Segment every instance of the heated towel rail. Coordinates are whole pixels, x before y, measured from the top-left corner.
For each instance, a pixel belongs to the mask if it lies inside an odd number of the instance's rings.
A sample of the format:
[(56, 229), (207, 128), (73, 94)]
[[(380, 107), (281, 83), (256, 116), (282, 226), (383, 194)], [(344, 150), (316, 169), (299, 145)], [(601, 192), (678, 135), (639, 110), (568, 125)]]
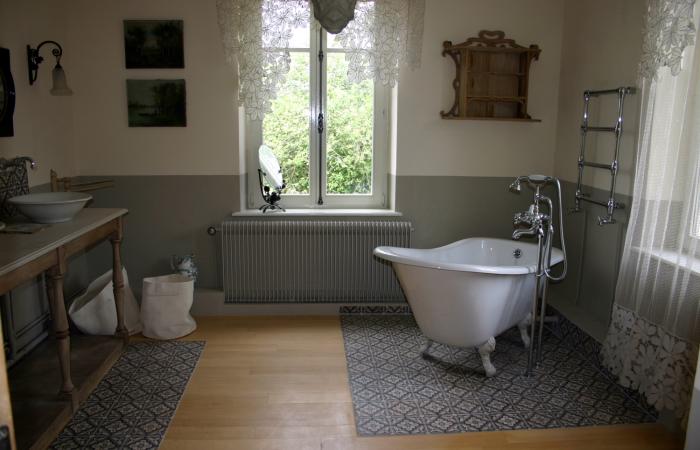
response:
[(393, 303), (406, 301), (390, 264), (373, 256), (373, 248), (383, 245), (410, 247), (411, 237), (411, 223), (403, 221), (314, 221), (276, 219), (272, 220), (225, 220), (221, 225), (222, 262), (225, 302), (233, 303)]
[[(624, 204), (616, 201), (615, 194), (616, 180), (619, 168), (619, 153), (623, 128), (623, 116), (625, 97), (636, 92), (634, 87), (620, 87), (615, 89), (601, 90), (584, 90), (584, 106), (583, 119), (581, 127), (581, 143), (578, 161), (578, 172), (574, 212), (581, 211), (581, 201), (596, 204), (607, 208), (607, 215), (598, 217), (598, 225), (612, 224), (616, 222), (613, 216), (615, 209), (624, 208)], [(585, 156), (586, 139), (588, 132), (606, 132), (615, 134), (615, 140), (613, 158), (612, 162), (608, 164), (586, 161)], [(612, 127), (594, 126), (589, 126), (589, 108), (591, 98), (606, 95), (618, 95), (618, 111), (616, 124)], [(610, 170), (611, 180), (607, 202), (592, 199), (581, 191), (584, 167)]]

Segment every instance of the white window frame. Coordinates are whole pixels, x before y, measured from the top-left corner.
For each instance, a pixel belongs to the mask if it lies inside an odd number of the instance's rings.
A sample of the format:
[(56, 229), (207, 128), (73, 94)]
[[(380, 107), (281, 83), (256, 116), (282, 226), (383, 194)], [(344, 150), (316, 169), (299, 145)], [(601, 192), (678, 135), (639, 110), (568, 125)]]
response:
[[(310, 139), (309, 158), (309, 177), (310, 193), (306, 195), (283, 194), (280, 204), (285, 208), (364, 209), (383, 209), (388, 207), (388, 169), (390, 153), (391, 88), (374, 82), (374, 110), (372, 188), (371, 194), (330, 194), (326, 192), (326, 131), (319, 134), (317, 130), (319, 113), (324, 112), (324, 129), (327, 125), (327, 84), (323, 84), (322, 93), (318, 91), (319, 81), (318, 58), (319, 50), (323, 51), (322, 70), (324, 78), (327, 71), (328, 53), (343, 53), (343, 49), (327, 48), (326, 32), (316, 23), (310, 25), (310, 48), (288, 48), (290, 52), (309, 52), (311, 69), (310, 80), (310, 102), (309, 133)], [(251, 209), (256, 208), (263, 204), (258, 181), (258, 149), (262, 143), (262, 122), (245, 117), (245, 136), (247, 179), (247, 207)], [(320, 193), (323, 204), (318, 203)], [(321, 175), (318, 168), (322, 168)]]

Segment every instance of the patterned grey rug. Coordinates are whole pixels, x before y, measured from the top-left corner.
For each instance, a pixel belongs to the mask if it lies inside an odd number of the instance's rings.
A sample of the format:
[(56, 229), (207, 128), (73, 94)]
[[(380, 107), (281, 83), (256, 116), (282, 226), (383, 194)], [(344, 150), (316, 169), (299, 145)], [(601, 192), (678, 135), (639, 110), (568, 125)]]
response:
[(157, 449), (160, 444), (204, 348), (205, 342), (199, 341), (144, 341), (130, 344), (52, 445), (51, 449)]
[(390, 435), (565, 427), (608, 424), (651, 422), (656, 420), (657, 413), (635, 393), (619, 386), (601, 366), (597, 357), (599, 345), (564, 318), (556, 331), (546, 333), (542, 362), (531, 378), (524, 377), (527, 355), (515, 327), (497, 338), (492, 361), (499, 372), (492, 378), (486, 378), (476, 350), (454, 348), (437, 344), (433, 345), (428, 359), (421, 358), (420, 351), (425, 340), (411, 315), (342, 315), (341, 320), (357, 429), (359, 435)]

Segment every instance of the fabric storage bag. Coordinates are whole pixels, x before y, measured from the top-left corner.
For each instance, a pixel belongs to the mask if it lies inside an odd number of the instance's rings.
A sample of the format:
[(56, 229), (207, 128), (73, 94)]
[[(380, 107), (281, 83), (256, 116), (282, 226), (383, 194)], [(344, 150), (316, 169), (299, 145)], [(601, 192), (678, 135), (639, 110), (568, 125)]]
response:
[[(112, 269), (90, 283), (85, 294), (75, 299), (69, 307), (68, 312), (71, 319), (80, 331), (89, 335), (114, 335), (117, 325), (116, 308), (113, 290)], [(133, 293), (130, 287), (126, 270), (123, 267), (122, 272), (124, 283), (124, 321), (129, 334), (140, 333), (142, 328), (139, 317), (139, 308)]]
[(172, 339), (184, 336), (196, 330), (196, 323), (190, 314), (190, 310), (193, 302), (194, 280), (190, 277), (178, 274), (173, 274), (158, 277), (144, 278), (141, 309), (141, 320), (143, 324), (143, 336), (155, 339)]

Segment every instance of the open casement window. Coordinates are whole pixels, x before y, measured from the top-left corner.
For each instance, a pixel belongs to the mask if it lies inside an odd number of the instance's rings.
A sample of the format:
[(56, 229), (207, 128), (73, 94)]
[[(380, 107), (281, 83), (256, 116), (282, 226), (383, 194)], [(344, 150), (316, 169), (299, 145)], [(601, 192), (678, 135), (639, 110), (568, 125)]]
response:
[[(313, 21), (304, 27), (295, 29), (289, 44), (290, 70), (272, 102), (272, 111), (266, 114), (262, 121), (245, 118), (248, 177), (248, 208), (255, 208), (262, 204), (257, 177), (257, 150), (261, 144), (267, 145), (278, 157), (286, 184), (281, 203), (285, 208), (382, 208), (387, 207), (386, 192), (389, 151), (389, 136), (391, 88), (372, 81), (352, 82), (348, 79), (348, 65), (345, 51), (334, 43), (334, 35), (328, 33)], [(282, 53), (284, 49), (269, 48), (265, 51)]]

